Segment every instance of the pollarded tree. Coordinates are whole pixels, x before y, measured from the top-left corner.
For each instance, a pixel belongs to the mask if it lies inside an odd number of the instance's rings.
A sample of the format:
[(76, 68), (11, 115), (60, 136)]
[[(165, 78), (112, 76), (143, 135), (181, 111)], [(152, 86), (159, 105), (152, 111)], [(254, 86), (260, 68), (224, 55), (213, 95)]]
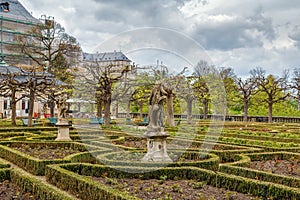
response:
[(285, 72), (282, 77), (276, 77), (272, 75), (268, 75), (268, 76), (265, 75), (265, 71), (261, 68), (257, 68), (250, 71), (251, 75), (251, 78), (255, 81), (258, 86), (259, 93), (260, 92), (262, 92), (266, 94), (267, 98), (263, 99), (263, 102), (266, 102), (268, 105), (268, 114), (269, 112), (268, 118), (268, 122), (272, 122), (273, 109), (273, 105), (276, 103), (284, 101), (290, 94), (284, 92), (289, 89), (288, 88), (287, 82), (288, 78), (288, 74)]
[[(91, 63), (87, 63), (83, 66), (82, 73), (78, 76), (79, 80), (80, 80), (78, 84), (82, 85), (86, 85), (89, 90), (84, 92), (93, 94), (95, 97), (99, 98), (99, 102), (103, 102), (104, 106), (104, 121), (106, 126), (110, 126), (110, 112), (111, 104), (113, 100), (113, 91), (115, 88), (116, 84), (124, 78), (124, 75), (130, 71), (130, 66), (125, 66), (121, 68), (112, 64), (108, 65), (102, 66), (97, 62), (92, 64)], [(126, 93), (127, 91), (126, 89), (122, 90)], [(99, 94), (96, 93), (99, 92)]]
[(34, 106), (34, 103), (38, 94), (44, 94), (51, 85), (53, 85), (54, 80), (54, 76), (53, 75), (43, 71), (39, 71), (42, 70), (35, 67), (31, 67), (33, 68), (28, 72), (26, 83), (26, 88), (28, 91), (29, 102), (28, 119), (28, 127), (32, 126), (32, 122)]
[(249, 78), (248, 78), (244, 80), (242, 78), (238, 77), (236, 77), (235, 80), (235, 82), (241, 95), (240, 96), (243, 101), (244, 109), (244, 121), (248, 121), (248, 113), (250, 100), (253, 95), (255, 95), (258, 90), (256, 90), (257, 86), (256, 82), (253, 79)]
[[(175, 126), (174, 115), (174, 99), (176, 94), (176, 90), (180, 84), (180, 83), (182, 80), (182, 76), (185, 72), (187, 68), (186, 67), (180, 72), (174, 75), (174, 74), (169, 73), (168, 68), (164, 67), (162, 71), (160, 72), (163, 78), (162, 79), (162, 86), (166, 96), (166, 112), (167, 118), (166, 125), (170, 127), (174, 127)], [(163, 74), (165, 74), (165, 77), (163, 77)]]
[[(45, 19), (44, 23), (41, 23), (34, 27), (25, 35), (18, 35), (16, 43), (11, 50), (18, 52), (28, 57), (32, 62), (36, 66), (41, 69), (54, 75), (56, 80), (60, 80), (67, 83), (71, 83), (74, 79), (69, 70), (77, 61), (81, 53), (81, 49), (75, 38), (71, 36), (66, 33), (64, 28), (58, 23), (53, 20)], [(50, 97), (50, 110), (53, 118), (54, 112), (54, 103)]]
[(196, 79), (193, 84), (193, 86), (195, 93), (197, 99), (202, 102), (203, 106), (203, 118), (206, 119), (207, 119), (207, 115), (209, 110), (209, 103), (211, 100), (211, 98), (209, 88), (205, 77), (207, 77), (211, 72), (211, 66), (209, 66), (208, 62), (202, 60), (196, 65), (194, 74)]
[(187, 77), (183, 76), (182, 79), (182, 80), (178, 88), (177, 89), (177, 93), (180, 98), (184, 99), (187, 105), (187, 120), (188, 124), (191, 124), (192, 122), (192, 107), (193, 103), (196, 98), (196, 94), (193, 85), (196, 79), (194, 76)]
[(216, 115), (216, 120), (221, 118), (225, 118), (226, 108), (226, 93), (224, 87), (224, 81), (220, 75), (220, 72), (215, 67), (204, 60), (201, 60), (196, 66), (194, 70), (194, 75), (197, 79), (194, 84), (194, 86), (197, 97), (201, 101), (203, 102), (203, 106), (204, 118), (207, 118), (208, 106), (211, 105), (211, 109), (212, 113)]
[(27, 73), (25, 72), (21, 69), (17, 67), (13, 66), (0, 66), (0, 90), (1, 96), (5, 97), (9, 97), (11, 102), (11, 117), (12, 125), (16, 125), (16, 108), (17, 102), (24, 98), (26, 94), (25, 93), (26, 86), (27, 82)]
[[(25, 55), (31, 59), (37, 65), (44, 68), (49, 72), (60, 78), (66, 78), (64, 72), (75, 63), (76, 63), (81, 51), (80, 47), (75, 38), (71, 36), (66, 33), (64, 28), (58, 23), (52, 20), (45, 20), (47, 21), (36, 26), (27, 33), (27, 35), (20, 35), (17, 39), (16, 44), (13, 49)], [(67, 60), (62, 61), (62, 57)]]

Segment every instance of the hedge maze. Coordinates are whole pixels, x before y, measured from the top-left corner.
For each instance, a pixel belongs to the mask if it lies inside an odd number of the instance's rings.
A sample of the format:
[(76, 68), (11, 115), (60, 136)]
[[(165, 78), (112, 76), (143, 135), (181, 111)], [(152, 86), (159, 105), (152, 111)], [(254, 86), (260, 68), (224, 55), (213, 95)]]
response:
[[(71, 142), (55, 141), (57, 131), (56, 127), (36, 126), (32, 128), (16, 127), (0, 128), (0, 193), (6, 183), (17, 190), (19, 199), (82, 199), (86, 200), (101, 199), (296, 199), (300, 199), (300, 128), (299, 124), (225, 122), (221, 135), (207, 134), (212, 123), (205, 121), (200, 121), (196, 127), (190, 127), (183, 120), (178, 127), (165, 130), (172, 136), (167, 140), (168, 153), (173, 162), (152, 163), (154, 162), (140, 162), (146, 151), (146, 140), (143, 136), (143, 129), (139, 130), (135, 126), (123, 124), (112, 125), (110, 129), (105, 129), (98, 125), (84, 128), (75, 126), (70, 130)], [(192, 130), (195, 134), (191, 137), (186, 137)], [(12, 195), (5, 191), (7, 196)]]

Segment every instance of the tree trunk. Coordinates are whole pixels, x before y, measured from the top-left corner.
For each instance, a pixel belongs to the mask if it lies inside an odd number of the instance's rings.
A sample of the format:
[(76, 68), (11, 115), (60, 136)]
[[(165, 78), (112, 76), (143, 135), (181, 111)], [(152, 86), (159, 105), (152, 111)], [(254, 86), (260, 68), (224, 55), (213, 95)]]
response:
[(130, 107), (131, 103), (132, 102), (128, 101), (127, 106), (126, 118), (130, 118)]
[(33, 90), (30, 90), (29, 99), (29, 105), (28, 120), (28, 127), (31, 127), (32, 125), (33, 112), (34, 108), (34, 104), (35, 94)]
[(171, 94), (172, 95), (168, 95), (166, 99), (167, 115), (167, 126), (172, 127), (176, 126), (175, 125), (174, 118), (173, 101), (173, 95)]
[(49, 107), (50, 111), (50, 114), (52, 118), (55, 117), (54, 108), (55, 110), (55, 103), (53, 99), (50, 99), (50, 109)]
[(12, 125), (15, 126), (16, 124), (16, 103), (17, 105), (16, 96), (16, 92), (13, 88), (11, 91), (11, 107), (12, 105), (11, 109), (12, 113), (11, 117)]
[(248, 103), (248, 99), (244, 99), (244, 116), (243, 121), (247, 122), (248, 120), (248, 107), (249, 107)]
[(118, 111), (119, 105), (118, 101), (116, 101), (115, 110), (115, 117), (118, 118)]
[(81, 112), (81, 103), (78, 103), (78, 111)]
[(207, 99), (203, 99), (203, 118), (206, 119), (207, 119), (208, 105), (208, 100)]
[(272, 113), (273, 103), (268, 103), (268, 108), (269, 112), (268, 121), (270, 124), (273, 120), (272, 119)]
[(140, 114), (140, 118), (143, 118), (143, 104), (141, 102), (139, 105)]
[(111, 101), (111, 97), (108, 97), (104, 102), (104, 123), (106, 127), (110, 127), (110, 113)]
[(189, 98), (188, 97), (186, 101), (187, 103), (187, 118), (188, 124), (192, 124), (192, 107), (193, 99)]
[(97, 102), (97, 116), (98, 118), (102, 118), (102, 101), (101, 100), (97, 100), (96, 104)]

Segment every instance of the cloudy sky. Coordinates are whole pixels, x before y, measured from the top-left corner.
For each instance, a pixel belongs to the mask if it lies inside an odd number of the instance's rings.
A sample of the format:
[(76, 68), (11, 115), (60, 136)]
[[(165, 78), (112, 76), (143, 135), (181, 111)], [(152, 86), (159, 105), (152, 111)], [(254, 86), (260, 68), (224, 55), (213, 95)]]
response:
[[(112, 0), (108, 1), (98, 0), (50, 0), (19, 0), (24, 6), (37, 19), (43, 14), (54, 16), (56, 21), (63, 25), (69, 34), (76, 37), (85, 52), (92, 52), (104, 41), (112, 41), (115, 36), (127, 31), (131, 31), (147, 27), (159, 27), (163, 32), (175, 40), (169, 40), (170, 46), (178, 48), (188, 45), (187, 40), (192, 40), (202, 46), (206, 53), (216, 66), (232, 67), (237, 75), (248, 76), (251, 68), (262, 67), (269, 73), (280, 75), (283, 69), (292, 69), (300, 66), (300, 0), (226, 0), (156, 0), (150, 1), (144, 0)], [(182, 39), (169, 33), (173, 31), (190, 39)], [(119, 49), (126, 49), (126, 43), (119, 43)], [(165, 55), (162, 53), (156, 50), (156, 54)], [(148, 33), (143, 37), (151, 37)], [(153, 56), (153, 51), (147, 52)], [(161, 38), (160, 43), (166, 42)], [(137, 63), (142, 62), (138, 59)]]

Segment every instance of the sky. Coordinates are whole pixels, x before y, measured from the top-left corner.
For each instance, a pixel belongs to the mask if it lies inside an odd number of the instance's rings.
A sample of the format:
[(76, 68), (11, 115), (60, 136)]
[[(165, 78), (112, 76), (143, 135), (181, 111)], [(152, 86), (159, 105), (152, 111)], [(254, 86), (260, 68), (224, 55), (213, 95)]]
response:
[[(237, 75), (247, 77), (251, 69), (262, 67), (267, 73), (280, 76), (284, 69), (292, 70), (300, 65), (300, 0), (226, 0), (127, 0), (112, 0), (108, 1), (98, 0), (50, 0), (20, 0), (22, 5), (38, 19), (43, 14), (51, 16), (66, 29), (66, 32), (76, 38), (85, 52), (102, 51), (104, 46), (109, 47), (110, 42), (119, 41), (112, 46), (117, 50), (127, 51), (129, 58), (137, 63), (144, 64), (154, 63), (158, 60), (171, 65), (195, 64), (193, 58), (200, 61), (202, 57), (195, 58), (195, 52), (200, 52), (200, 47), (210, 59), (215, 66), (222, 67), (231, 67)], [(190, 42), (195, 42), (196, 46)]]

